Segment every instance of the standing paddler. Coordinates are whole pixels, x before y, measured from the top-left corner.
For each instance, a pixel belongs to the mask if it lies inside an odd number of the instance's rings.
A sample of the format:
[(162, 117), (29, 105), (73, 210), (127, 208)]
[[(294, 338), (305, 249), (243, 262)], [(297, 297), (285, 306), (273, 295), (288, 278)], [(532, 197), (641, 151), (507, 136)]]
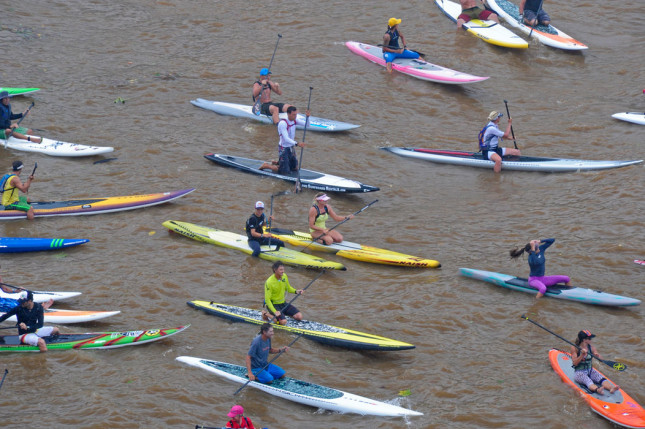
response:
[[(279, 121), (277, 128), (279, 136), (279, 158), (277, 162), (264, 162), (259, 168), (260, 170), (265, 169), (269, 169), (282, 175), (288, 175), (292, 172), (298, 171), (298, 162), (295, 151), (295, 147), (305, 147), (305, 143), (296, 141), (295, 131), (297, 125), (305, 126), (305, 122), (297, 117), (298, 113), (298, 109), (294, 106), (290, 106), (287, 110), (287, 118)], [(310, 111), (306, 110), (306, 117), (310, 116)]]

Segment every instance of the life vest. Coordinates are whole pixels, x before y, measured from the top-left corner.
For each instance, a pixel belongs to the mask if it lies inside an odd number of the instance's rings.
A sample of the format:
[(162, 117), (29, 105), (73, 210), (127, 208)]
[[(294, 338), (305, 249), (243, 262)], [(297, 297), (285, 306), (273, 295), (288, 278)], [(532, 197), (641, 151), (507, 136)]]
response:
[(579, 363), (578, 365), (574, 366), (574, 370), (577, 371), (589, 371), (592, 367), (592, 355), (591, 348), (589, 345), (589, 349), (586, 358)]
[(490, 136), (486, 141), (484, 141), (484, 137), (485, 133), (488, 128), (494, 126), (490, 123), (485, 126), (481, 130), (478, 135), (479, 149), (481, 151), (490, 149), (489, 148), (490, 140), (495, 136), (491, 135)]
[(17, 194), (14, 198), (14, 194), (16, 187), (10, 186), (11, 178), (17, 175), (10, 173), (3, 175), (0, 179), (0, 193), (2, 194), (1, 203), (3, 206), (7, 206), (18, 200)]
[[(325, 229), (326, 225), (326, 220), (328, 219), (329, 215), (329, 211), (327, 206), (325, 204), (324, 209), (325, 213), (321, 214), (320, 210), (317, 204), (312, 205), (316, 210), (317, 213), (314, 221), (314, 225), (320, 228), (321, 228)], [(316, 230), (314, 230), (310, 228), (310, 233), (311, 233)]]
[(399, 42), (399, 34), (397, 30), (391, 31), (389, 28), (387, 32), (386, 30), (386, 34), (390, 35), (390, 39), (389, 43), (387, 47), (391, 49), (400, 49)]
[(243, 418), (243, 422), (241, 426), (235, 421), (234, 420), (230, 420), (227, 425), (227, 427), (234, 428), (248, 428), (252, 427), (250, 425), (247, 417), (241, 417)]

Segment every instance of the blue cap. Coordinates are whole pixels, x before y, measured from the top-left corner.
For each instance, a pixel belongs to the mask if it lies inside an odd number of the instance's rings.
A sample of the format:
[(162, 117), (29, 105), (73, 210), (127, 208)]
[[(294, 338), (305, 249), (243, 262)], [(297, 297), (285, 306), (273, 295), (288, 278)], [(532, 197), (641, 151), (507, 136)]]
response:
[(262, 68), (260, 72), (261, 77), (262, 76), (265, 76), (269, 74), (271, 74), (271, 73), (268, 68)]

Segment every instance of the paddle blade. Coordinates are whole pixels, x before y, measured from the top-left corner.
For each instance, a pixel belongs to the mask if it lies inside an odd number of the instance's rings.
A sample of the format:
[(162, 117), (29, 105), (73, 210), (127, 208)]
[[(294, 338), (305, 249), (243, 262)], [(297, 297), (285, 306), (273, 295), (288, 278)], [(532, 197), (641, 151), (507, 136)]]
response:
[(628, 367), (623, 363), (606, 360), (602, 360), (600, 361), (607, 365), (620, 372), (625, 371)]

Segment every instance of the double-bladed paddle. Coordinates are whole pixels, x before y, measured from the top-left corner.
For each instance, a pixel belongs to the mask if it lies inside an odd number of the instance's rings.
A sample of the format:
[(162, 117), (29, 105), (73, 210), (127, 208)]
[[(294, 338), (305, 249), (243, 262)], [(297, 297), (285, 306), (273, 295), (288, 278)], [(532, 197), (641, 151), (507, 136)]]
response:
[[(262, 87), (260, 93), (259, 93), (257, 98), (254, 102), (252, 109), (252, 111), (255, 115), (259, 116), (260, 114), (261, 100), (262, 92), (266, 89), (266, 85), (262, 85)], [(281, 34), (278, 34), (278, 39), (277, 39), (273, 54), (272, 55), (268, 69), (269, 73), (270, 73), (271, 68), (274, 57), (277, 50), (278, 44), (282, 36)], [(268, 78), (268, 73), (267, 75), (267, 80)]]
[[(295, 185), (295, 192), (297, 193), (301, 191), (302, 189), (301, 181), (300, 177), (300, 173), (302, 165), (302, 160), (304, 151), (304, 147), (302, 145), (301, 149), (298, 170), (298, 176)], [(302, 141), (304, 145), (308, 123), (309, 123), (309, 116), (306, 116), (306, 119), (303, 134), (303, 139)], [(311, 96), (313, 87), (309, 87), (309, 96), (307, 108), (307, 112), (309, 112), (310, 108)]]
[[(591, 357), (618, 371), (625, 371), (628, 367), (622, 363), (604, 359), (602, 359), (598, 356), (590, 352)], [(521, 318), (526, 320), (541, 328), (564, 341), (580, 350), (582, 350), (580, 347), (557, 334), (553, 332), (545, 327), (523, 315), (521, 315)]]

